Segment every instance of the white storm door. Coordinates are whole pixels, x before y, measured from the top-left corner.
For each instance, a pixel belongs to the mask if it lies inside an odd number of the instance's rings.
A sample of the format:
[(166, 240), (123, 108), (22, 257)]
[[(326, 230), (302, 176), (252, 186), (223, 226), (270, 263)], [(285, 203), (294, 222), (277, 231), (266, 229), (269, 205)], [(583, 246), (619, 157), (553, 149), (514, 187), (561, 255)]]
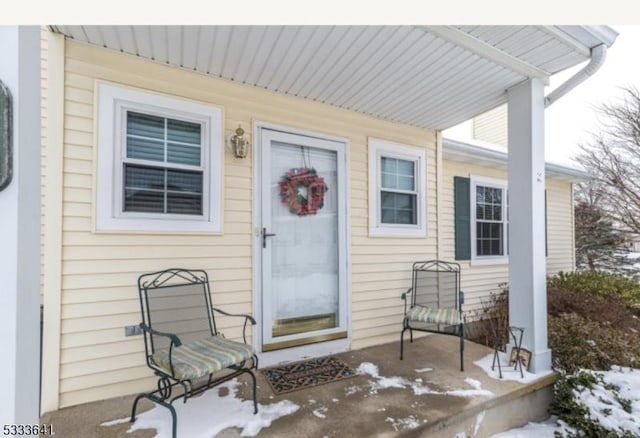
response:
[[(261, 222), (259, 243), (261, 253), (262, 351), (272, 350), (347, 337), (346, 189), (345, 143), (262, 128), (260, 132), (261, 146)], [(313, 169), (326, 187), (322, 207), (312, 212), (300, 211), (300, 203), (287, 204), (283, 198), (281, 180), (296, 169)], [(311, 194), (304, 185), (295, 190), (302, 203), (310, 202)]]

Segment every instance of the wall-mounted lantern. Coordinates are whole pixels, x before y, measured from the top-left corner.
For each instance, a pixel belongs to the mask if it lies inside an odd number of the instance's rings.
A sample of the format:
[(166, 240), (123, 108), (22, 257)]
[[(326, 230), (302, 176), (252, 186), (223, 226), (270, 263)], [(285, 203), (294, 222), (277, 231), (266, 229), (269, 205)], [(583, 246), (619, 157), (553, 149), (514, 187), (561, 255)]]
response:
[(236, 130), (234, 135), (230, 136), (228, 140), (233, 153), (236, 158), (246, 158), (248, 151), (249, 143), (245, 136), (245, 132), (240, 125)]
[(13, 128), (12, 115), (12, 100), (10, 90), (0, 80), (0, 191), (6, 188), (12, 180), (12, 132)]

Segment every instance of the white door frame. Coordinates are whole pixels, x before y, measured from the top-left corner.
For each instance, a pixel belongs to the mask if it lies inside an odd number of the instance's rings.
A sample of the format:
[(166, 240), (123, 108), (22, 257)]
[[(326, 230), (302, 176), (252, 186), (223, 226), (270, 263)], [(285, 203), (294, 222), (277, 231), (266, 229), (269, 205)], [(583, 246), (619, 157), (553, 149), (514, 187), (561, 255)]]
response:
[[(289, 361), (311, 356), (319, 356), (348, 350), (350, 346), (351, 332), (351, 308), (350, 242), (349, 187), (349, 143), (347, 139), (311, 131), (298, 129), (266, 122), (254, 121), (253, 128), (254, 210), (254, 264), (253, 268), (254, 282), (254, 312), (257, 322), (253, 332), (254, 339), (253, 343), (260, 357), (261, 365), (267, 365), (284, 361)], [(341, 287), (341, 294), (340, 311), (345, 313), (347, 338), (262, 353), (263, 337), (263, 305), (262, 268), (263, 260), (261, 228), (262, 222), (263, 195), (262, 190), (262, 167), (263, 153), (262, 134), (265, 129), (293, 135), (299, 135), (326, 141), (341, 143), (338, 154), (343, 156), (343, 164), (342, 169), (338, 168), (343, 182), (340, 190), (344, 200), (342, 215), (342, 221), (344, 229), (344, 248), (339, 267)]]

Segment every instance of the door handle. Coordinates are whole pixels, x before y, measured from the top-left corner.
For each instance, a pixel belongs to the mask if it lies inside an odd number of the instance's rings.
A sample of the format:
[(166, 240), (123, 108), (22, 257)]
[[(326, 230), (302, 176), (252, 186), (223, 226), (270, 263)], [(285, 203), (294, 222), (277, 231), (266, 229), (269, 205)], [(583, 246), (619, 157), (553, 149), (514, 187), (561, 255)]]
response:
[(265, 248), (266, 248), (266, 241), (267, 237), (273, 237), (277, 235), (274, 233), (267, 233), (267, 229), (265, 228), (263, 228), (262, 233), (262, 247)]

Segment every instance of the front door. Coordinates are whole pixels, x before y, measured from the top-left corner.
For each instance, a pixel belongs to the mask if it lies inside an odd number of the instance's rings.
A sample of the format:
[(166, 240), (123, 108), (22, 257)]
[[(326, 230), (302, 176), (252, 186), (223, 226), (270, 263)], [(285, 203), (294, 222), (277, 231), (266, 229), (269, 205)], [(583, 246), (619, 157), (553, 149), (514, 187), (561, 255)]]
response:
[(261, 147), (260, 151), (261, 221), (259, 244), (261, 252), (262, 352), (347, 337), (346, 255), (345, 144), (337, 141), (261, 128), (259, 132)]

